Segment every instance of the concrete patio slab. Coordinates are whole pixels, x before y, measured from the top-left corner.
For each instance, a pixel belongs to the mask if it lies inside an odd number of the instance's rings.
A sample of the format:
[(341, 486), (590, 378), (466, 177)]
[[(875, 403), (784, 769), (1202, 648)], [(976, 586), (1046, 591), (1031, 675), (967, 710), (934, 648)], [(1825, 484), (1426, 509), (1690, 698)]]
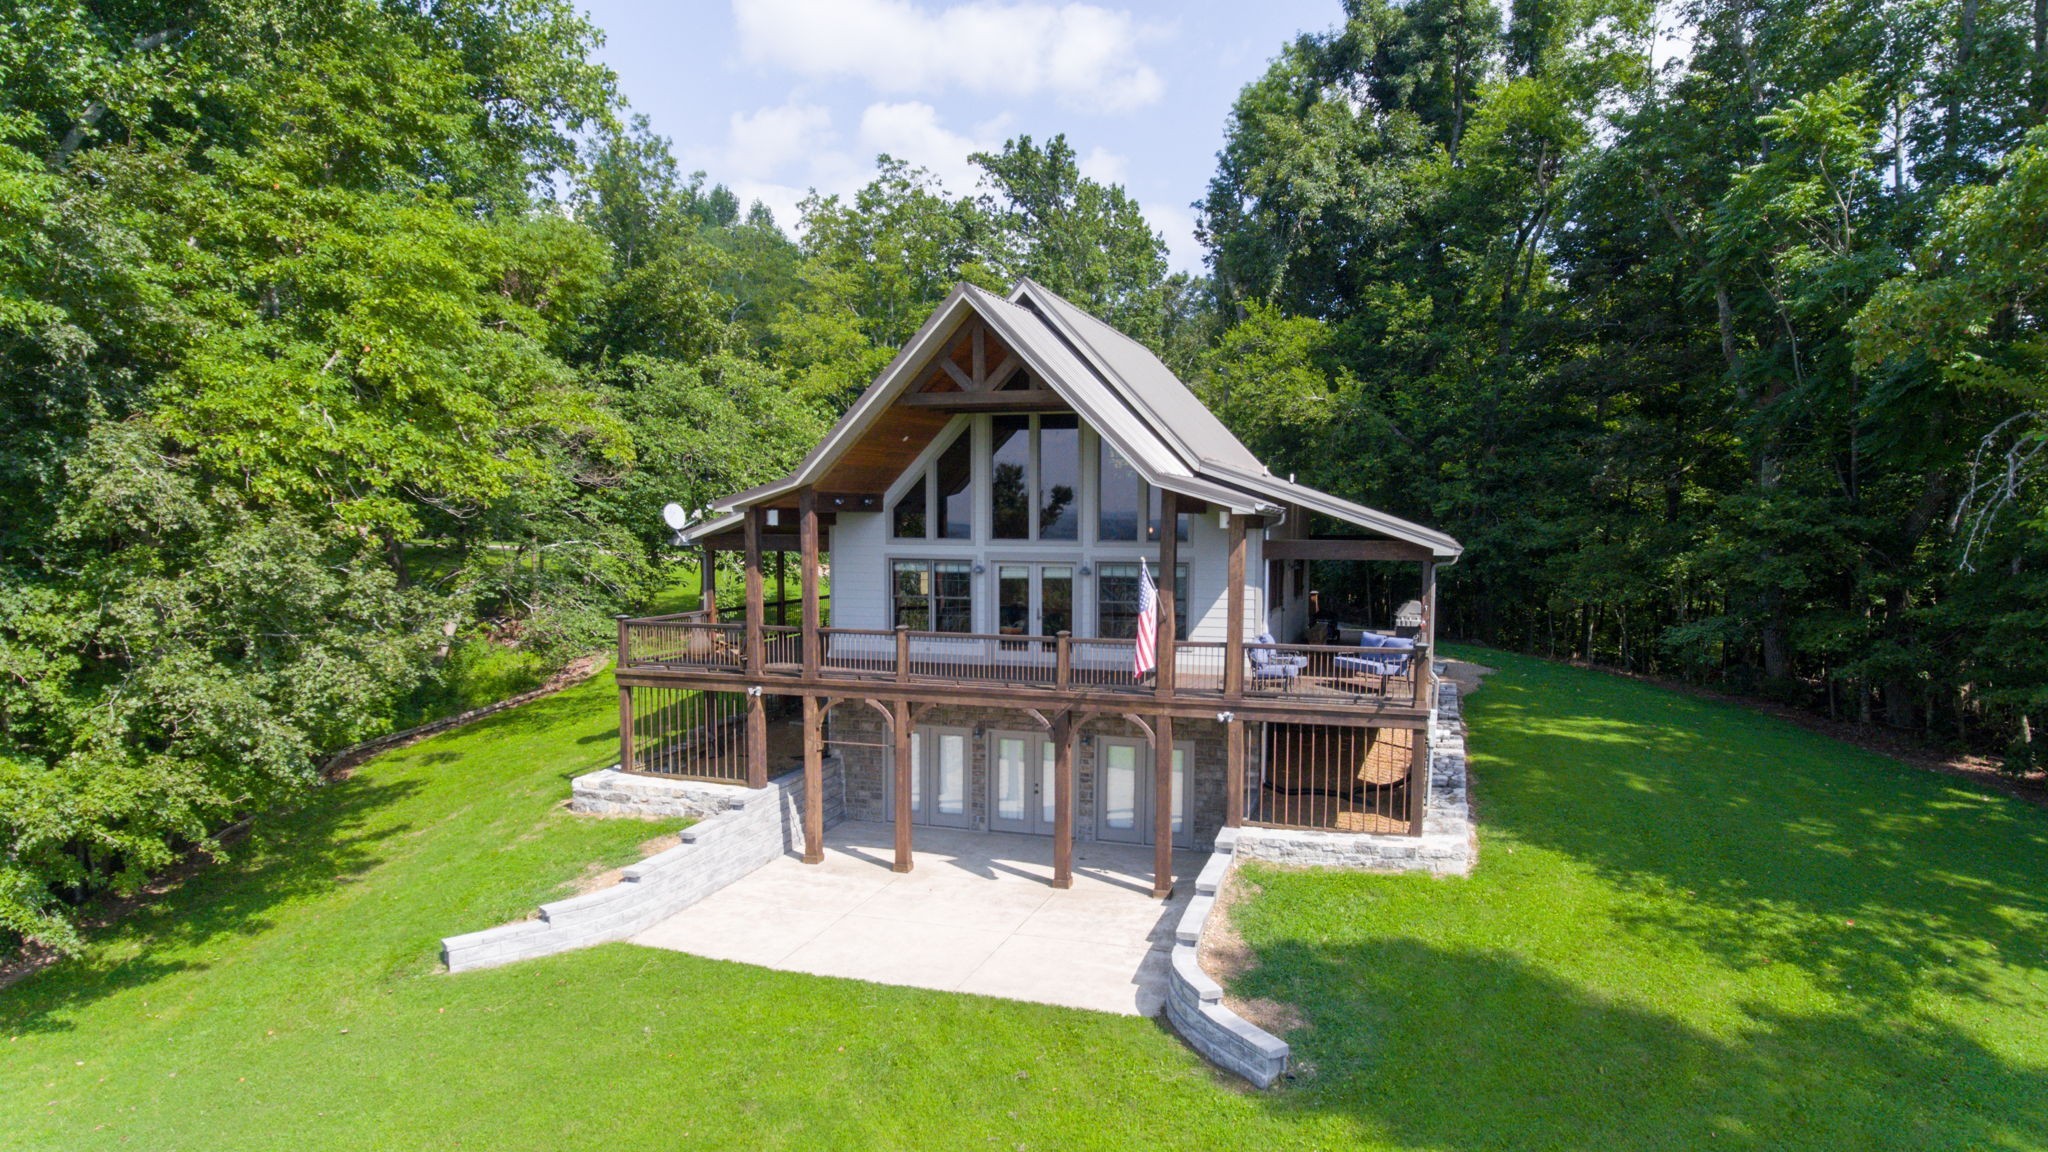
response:
[(1076, 844), (1074, 888), (1061, 890), (1050, 887), (1052, 842), (1043, 837), (918, 827), (914, 836), (915, 869), (907, 874), (892, 873), (893, 833), (889, 825), (847, 821), (827, 832), (825, 861), (814, 866), (783, 856), (633, 938), (635, 943), (794, 971), (1039, 1002), (1124, 1014), (1155, 1015), (1163, 1005), (1174, 927), (1193, 892), (1193, 877), (1204, 856), (1175, 853), (1175, 895), (1165, 903), (1150, 897), (1152, 852), (1144, 846)]

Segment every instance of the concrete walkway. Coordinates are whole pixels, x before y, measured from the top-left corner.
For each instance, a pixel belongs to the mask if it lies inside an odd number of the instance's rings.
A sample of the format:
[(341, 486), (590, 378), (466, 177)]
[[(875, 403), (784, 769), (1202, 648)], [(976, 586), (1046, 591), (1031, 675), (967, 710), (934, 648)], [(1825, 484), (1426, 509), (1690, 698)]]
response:
[(1176, 894), (1165, 903), (1150, 898), (1152, 852), (1148, 847), (1076, 843), (1073, 888), (1050, 888), (1052, 842), (1045, 837), (917, 827), (913, 872), (892, 873), (892, 829), (886, 824), (847, 821), (827, 832), (825, 862), (812, 867), (784, 855), (634, 938), (635, 943), (787, 970), (1140, 1015), (1155, 1015), (1162, 1007), (1174, 927), (1191, 896), (1201, 854), (1175, 853)]

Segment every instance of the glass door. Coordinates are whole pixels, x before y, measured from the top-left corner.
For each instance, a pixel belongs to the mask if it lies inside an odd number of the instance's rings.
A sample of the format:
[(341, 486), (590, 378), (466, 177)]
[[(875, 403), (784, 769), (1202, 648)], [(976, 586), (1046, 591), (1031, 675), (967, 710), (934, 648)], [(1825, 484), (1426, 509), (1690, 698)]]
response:
[(992, 731), (989, 736), (990, 776), (990, 826), (992, 830), (1051, 835), (1057, 811), (1053, 773), (1054, 749), (1051, 740), (1042, 733), (1005, 731)]
[[(920, 727), (914, 731), (911, 742), (911, 808), (913, 823), (965, 827), (971, 825), (972, 817), (967, 800), (969, 730), (956, 728)], [(893, 789), (893, 770), (884, 774)]]
[[(1123, 737), (1098, 738), (1096, 839), (1105, 841), (1147, 844), (1153, 843), (1153, 755), (1148, 741)], [(1187, 774), (1191, 751), (1186, 744), (1177, 742), (1173, 752), (1171, 790), (1173, 843), (1192, 847), (1192, 826), (1189, 813), (1190, 791)]]

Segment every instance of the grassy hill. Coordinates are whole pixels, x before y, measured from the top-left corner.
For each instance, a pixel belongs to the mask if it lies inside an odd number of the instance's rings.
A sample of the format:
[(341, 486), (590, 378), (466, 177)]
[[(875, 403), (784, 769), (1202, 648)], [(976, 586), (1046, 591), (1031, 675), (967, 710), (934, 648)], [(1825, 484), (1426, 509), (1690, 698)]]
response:
[(1483, 851), (1471, 880), (1249, 871), (1262, 890), (1239, 917), (1262, 962), (1236, 991), (1293, 1001), (1308, 1023), (1292, 1037), (1306, 1074), (1291, 1087), (1261, 1095), (1213, 1072), (1152, 1021), (782, 973), (619, 945), (454, 978), (435, 971), (438, 937), (514, 918), (586, 874), (633, 857), (650, 824), (580, 820), (561, 810), (569, 777), (612, 760), (615, 698), (609, 676), (470, 728), (378, 758), (295, 813), (264, 820), (235, 854), (96, 938), (88, 955), (0, 994), (0, 1148), (345, 1149), (1030, 1148), (1870, 1148), (2048, 1148), (2048, 814), (1743, 711), (1592, 673), (1482, 652), (1502, 668), (1468, 706)]

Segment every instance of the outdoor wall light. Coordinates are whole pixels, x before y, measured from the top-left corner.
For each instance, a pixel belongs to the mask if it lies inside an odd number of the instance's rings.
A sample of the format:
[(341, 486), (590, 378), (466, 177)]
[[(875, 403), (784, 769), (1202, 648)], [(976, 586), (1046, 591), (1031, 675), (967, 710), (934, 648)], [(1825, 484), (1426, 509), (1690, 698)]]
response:
[(980, 575), (985, 573), (986, 569), (982, 563), (976, 562), (973, 566), (972, 571), (974, 575)]
[(1090, 566), (1084, 563), (1079, 569), (1079, 574), (1083, 576), (1088, 576), (1092, 575), (1092, 570)]

